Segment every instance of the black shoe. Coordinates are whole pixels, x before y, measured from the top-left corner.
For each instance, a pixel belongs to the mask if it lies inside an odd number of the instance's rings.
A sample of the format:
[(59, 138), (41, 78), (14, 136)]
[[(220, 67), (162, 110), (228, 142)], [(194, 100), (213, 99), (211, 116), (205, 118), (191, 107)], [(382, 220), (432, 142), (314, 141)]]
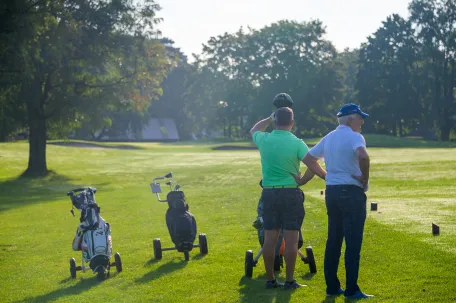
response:
[(284, 285), (285, 284), (278, 282), (275, 278), (274, 280), (270, 280), (266, 281), (266, 289), (279, 288), (283, 287)]
[(284, 283), (284, 289), (296, 289), (302, 287), (307, 287), (307, 285), (303, 284), (298, 284), (296, 280), (291, 281), (293, 282), (288, 282), (288, 281)]
[(345, 299), (349, 300), (354, 299), (352, 300), (365, 299), (371, 298), (375, 297), (373, 295), (369, 295), (364, 293), (360, 291), (358, 291), (353, 294), (354, 295), (346, 296), (345, 295)]
[(340, 288), (336, 291), (338, 292), (332, 293), (326, 293), (326, 296), (329, 297), (334, 296), (338, 296), (344, 294), (344, 290), (341, 288)]

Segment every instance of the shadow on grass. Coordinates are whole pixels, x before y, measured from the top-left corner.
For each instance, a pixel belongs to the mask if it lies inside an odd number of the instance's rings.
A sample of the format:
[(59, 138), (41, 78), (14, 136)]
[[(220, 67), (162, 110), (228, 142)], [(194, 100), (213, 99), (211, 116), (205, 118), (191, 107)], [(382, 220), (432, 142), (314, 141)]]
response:
[(116, 149), (129, 150), (133, 150), (144, 149), (143, 147), (124, 144), (111, 145), (110, 143), (109, 145), (100, 143), (82, 142), (64, 141), (61, 142), (50, 142), (46, 143), (49, 145), (53, 145), (69, 147), (88, 148), (99, 149)]
[[(69, 287), (61, 288), (52, 292), (35, 297), (29, 297), (22, 300), (17, 301), (14, 303), (33, 302), (49, 302), (58, 300), (61, 298), (66, 296), (77, 295), (88, 290), (93, 287), (103, 282), (99, 281), (95, 276), (88, 279), (80, 279), (78, 283)], [(73, 279), (64, 279), (61, 283), (65, 283), (65, 281), (69, 281)]]
[[(181, 260), (183, 261), (176, 261), (178, 262), (173, 261), (166, 263), (155, 269), (147, 273), (142, 277), (135, 280), (136, 283), (147, 283), (149, 282), (157, 279), (164, 275), (168, 274), (172, 272), (183, 268), (187, 265), (187, 261)], [(156, 263), (155, 260), (151, 260), (147, 263), (151, 264)]]
[(335, 303), (336, 301), (336, 297), (334, 296), (330, 297), (325, 297), (322, 301), (321, 303)]
[[(79, 187), (89, 185), (73, 184), (70, 177), (58, 174), (50, 170), (47, 175), (42, 177), (32, 177), (20, 176), (16, 178), (0, 182), (0, 212), (15, 208), (37, 203), (49, 202), (55, 200), (66, 198), (66, 193), (70, 190)], [(110, 183), (105, 183), (101, 184), (88, 184), (93, 187), (106, 185)], [(71, 202), (68, 198), (68, 206), (71, 207)]]
[(25, 250), (19, 250), (15, 244), (3, 244), (1, 245), (0, 246), (0, 251), (14, 253), (18, 252), (22, 252)]
[(240, 279), (239, 283), (240, 289), (239, 288), (240, 298), (239, 302), (246, 302), (244, 303), (257, 302), (267, 303), (276, 302), (290, 302), (292, 293), (294, 291), (285, 290), (281, 288), (271, 289), (265, 289), (265, 285), (266, 279), (265, 275), (258, 277), (261, 279), (250, 279), (244, 276)]
[(160, 260), (153, 258), (149, 259), (144, 265), (144, 267), (149, 267), (149, 266), (154, 264), (160, 262)]
[(302, 276), (302, 279), (306, 280), (310, 280), (317, 274), (315, 273), (310, 273), (310, 272)]
[(207, 255), (203, 254), (198, 253), (198, 254), (191, 257), (192, 260), (200, 260), (202, 259)]

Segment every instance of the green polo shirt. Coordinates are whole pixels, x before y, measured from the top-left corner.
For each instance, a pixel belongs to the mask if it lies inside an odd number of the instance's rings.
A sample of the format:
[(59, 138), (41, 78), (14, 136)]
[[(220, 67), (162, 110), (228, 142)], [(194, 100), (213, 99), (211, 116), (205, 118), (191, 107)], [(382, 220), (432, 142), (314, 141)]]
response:
[(290, 132), (285, 130), (273, 130), (271, 133), (258, 131), (253, 134), (253, 140), (260, 152), (262, 168), (262, 183), (264, 187), (275, 186), (297, 186), (296, 181), (290, 173), (297, 174), (299, 170), (301, 161), (308, 151), (308, 146), (300, 139)]

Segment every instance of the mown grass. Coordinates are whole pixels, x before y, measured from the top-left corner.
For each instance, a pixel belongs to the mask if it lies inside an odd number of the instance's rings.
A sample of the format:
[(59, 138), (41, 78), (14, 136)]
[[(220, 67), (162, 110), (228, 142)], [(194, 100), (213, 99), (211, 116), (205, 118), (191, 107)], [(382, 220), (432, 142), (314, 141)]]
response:
[[(323, 259), (327, 222), (323, 197), (319, 192), (325, 185), (317, 178), (302, 188), (306, 194), (306, 216), (303, 226), (305, 244), (313, 247), (317, 263), (318, 273), (310, 276), (308, 266), (299, 261), (296, 274), (298, 281), (310, 286), (293, 292), (264, 289), (264, 268), (261, 258), (252, 280), (243, 277), (245, 251), (252, 248), (256, 254), (259, 248), (256, 232), (251, 225), (256, 215), (256, 206), (260, 192), (258, 185), (261, 176), (258, 150), (226, 151), (211, 150), (224, 143), (217, 142), (195, 145), (190, 142), (177, 144), (149, 143), (99, 143), (95, 149), (48, 144), (48, 167), (54, 172), (42, 179), (18, 178), (27, 166), (28, 148), (26, 143), (0, 144), (0, 282), (0, 302), (87, 302), (91, 301), (122, 302), (332, 302), (326, 299), (323, 272)], [(373, 302), (451, 302), (456, 300), (455, 246), (456, 216), (455, 186), (456, 156), (451, 144), (429, 143), (424, 148), (419, 141), (410, 139), (400, 148), (369, 148), (372, 163), (371, 182), (368, 200), (378, 202), (378, 212), (368, 212), (361, 261), (360, 284), (364, 291), (377, 295)], [(79, 273), (75, 280), (69, 279), (69, 258), (74, 256), (79, 263), (80, 254), (71, 250), (71, 242), (78, 220), (70, 215), (71, 203), (65, 194), (70, 188), (90, 185), (98, 188), (97, 200), (101, 207), (102, 215), (112, 226), (113, 246), (122, 256), (124, 271), (100, 283), (91, 272)], [(198, 231), (208, 234), (209, 255), (200, 256), (197, 249), (191, 253), (191, 262), (183, 262), (183, 255), (173, 251), (163, 253), (163, 260), (157, 261), (153, 259), (152, 238), (160, 237), (164, 246), (170, 246), (171, 242), (165, 223), (166, 204), (157, 202), (148, 185), (154, 177), (169, 172), (173, 172), (186, 194), (191, 212), (197, 217)], [(436, 237), (431, 234), (431, 222), (440, 224), (441, 235)], [(388, 143), (386, 139), (366, 136), (367, 141)], [(340, 279), (344, 281), (343, 258), (340, 265)], [(396, 146), (394, 137), (389, 146)], [(120, 149), (118, 145), (134, 147)], [(340, 296), (334, 302), (344, 302)], [(284, 274), (280, 273), (279, 279), (284, 280)], [(248, 142), (235, 143), (248, 146)]]

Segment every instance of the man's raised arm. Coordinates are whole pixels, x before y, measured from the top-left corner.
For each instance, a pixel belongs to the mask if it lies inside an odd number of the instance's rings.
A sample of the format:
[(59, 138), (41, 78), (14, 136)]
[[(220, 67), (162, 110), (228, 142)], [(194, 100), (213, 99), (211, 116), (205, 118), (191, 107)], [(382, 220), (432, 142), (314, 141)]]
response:
[(273, 118), (275, 113), (272, 113), (270, 117), (263, 119), (259, 121), (254, 125), (250, 131), (251, 136), (252, 135), (256, 132), (258, 131), (262, 131), (262, 133), (273, 120), (274, 122)]

